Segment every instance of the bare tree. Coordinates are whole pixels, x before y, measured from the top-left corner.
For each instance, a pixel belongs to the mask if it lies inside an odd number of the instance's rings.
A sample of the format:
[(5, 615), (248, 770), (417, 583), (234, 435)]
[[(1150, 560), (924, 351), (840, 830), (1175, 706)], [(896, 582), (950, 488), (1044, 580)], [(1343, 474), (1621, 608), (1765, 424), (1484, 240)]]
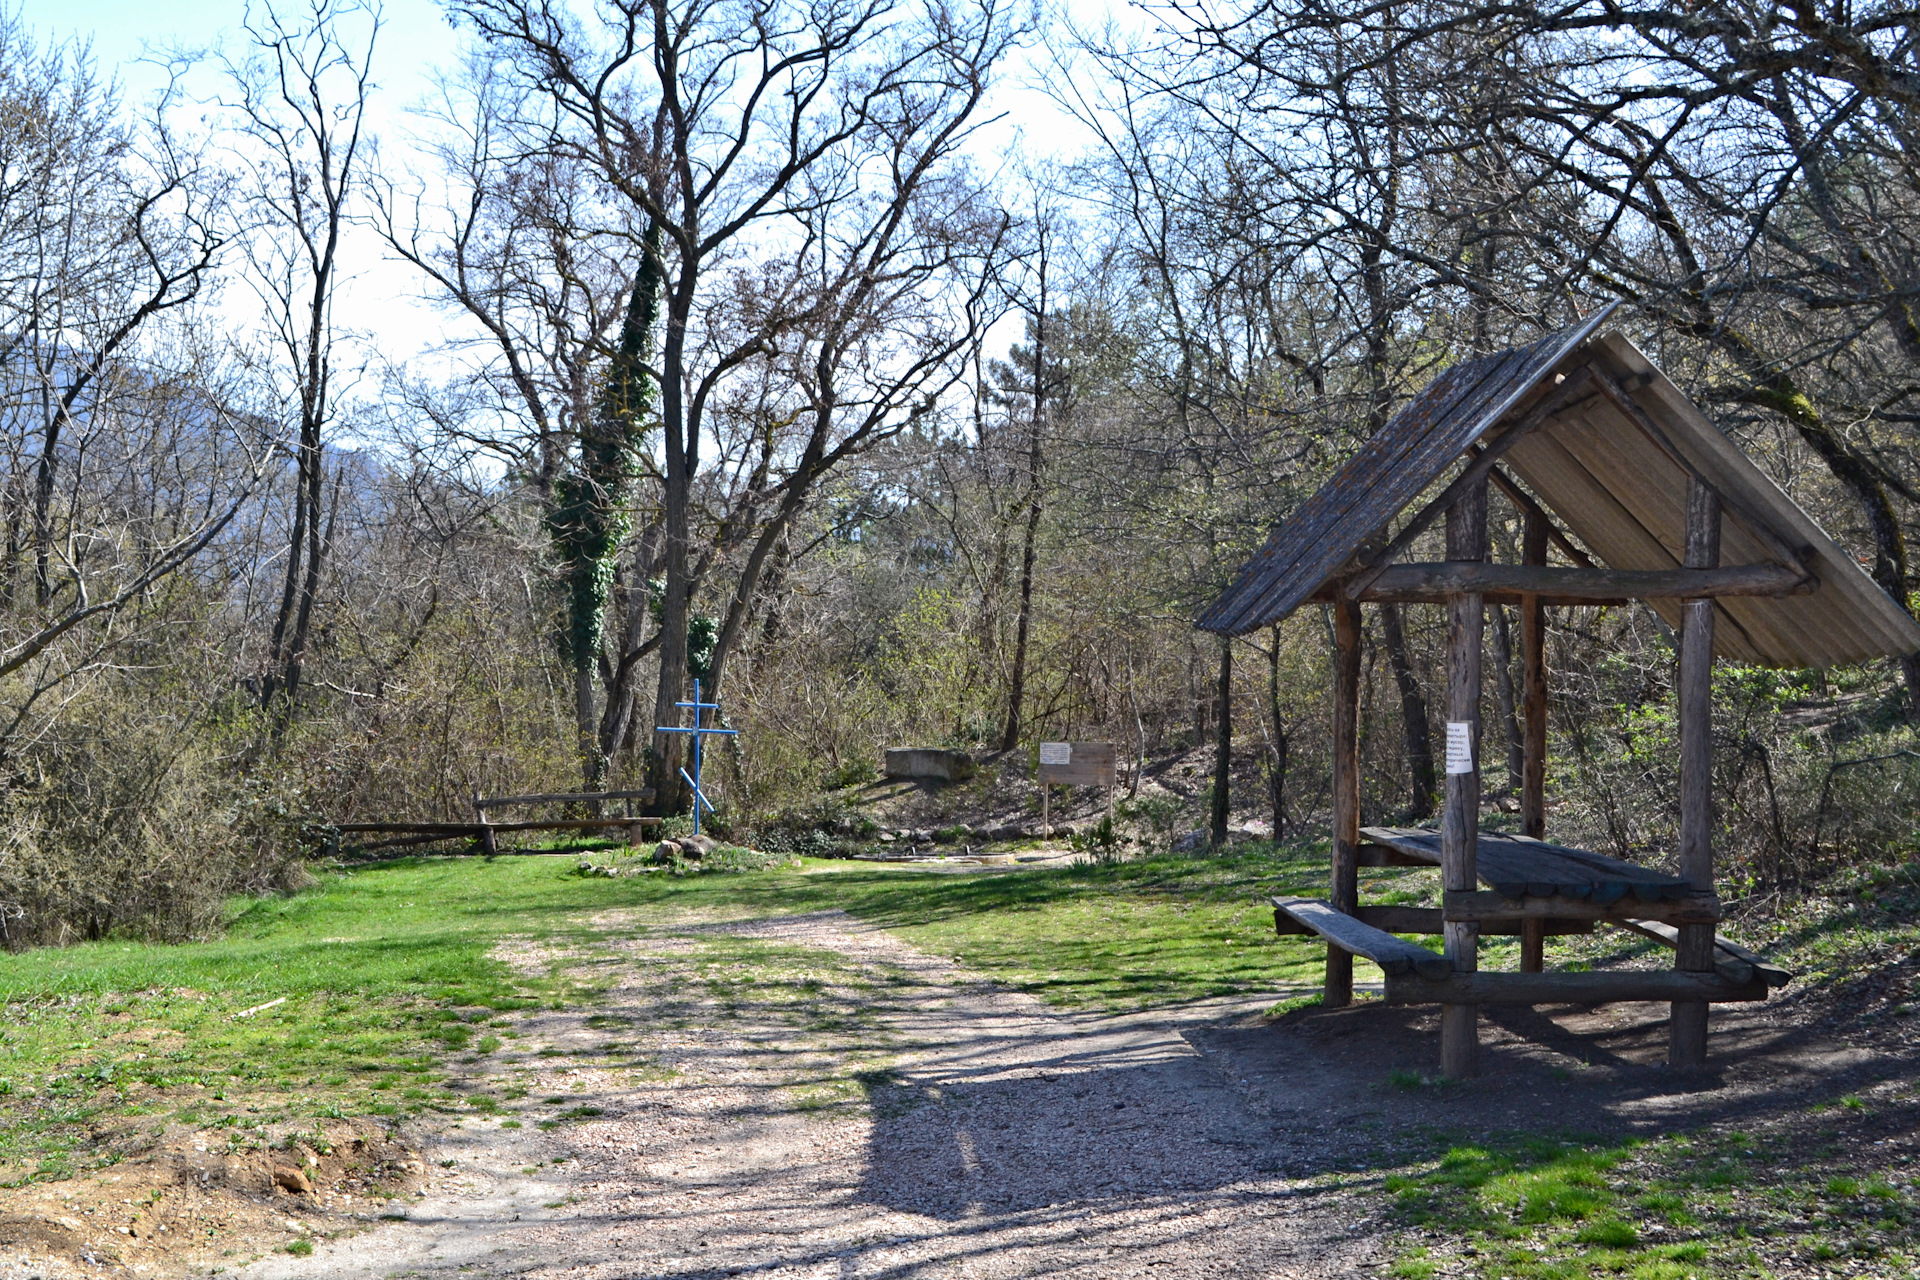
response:
[(380, 26), (379, 9), (353, 0), (310, 0), (303, 6), (277, 8), (268, 0), (248, 11), (245, 53), (225, 61), (234, 96), (227, 104), (237, 127), (234, 150), (248, 174), (253, 212), (246, 240), (250, 284), (261, 300), (275, 355), (269, 375), (279, 387), (294, 466), (284, 576), (259, 687), (261, 704), (289, 717), (295, 709), (337, 506), (328, 502), (326, 435), (338, 412), (339, 382), (333, 305), (340, 282), (342, 241), (360, 179), (372, 57)]
[[(759, 378), (759, 364), (780, 361), (788, 335), (832, 325), (835, 310), (862, 315), (902, 259), (941, 244), (948, 221), (933, 206), (963, 195), (957, 159), (995, 64), (1020, 29), (991, 3), (964, 10), (895, 11), (850, 0), (822, 6), (653, 3), (599, 12), (591, 30), (527, 0), (465, 0), (456, 10), (497, 54), (508, 59), (526, 91), (521, 129), (548, 151), (592, 166), (603, 183), (659, 227), (663, 240), (663, 330), (654, 376), (660, 388), (661, 632), (655, 724), (677, 717), (689, 660), (687, 632), (697, 580), (695, 491), (716, 414), (734, 382)], [(664, 800), (678, 795), (679, 740), (660, 734), (652, 749), (652, 780)], [(821, 475), (802, 441), (786, 487), (796, 499)], [(874, 282), (860, 289), (833, 285), (865, 276)]]

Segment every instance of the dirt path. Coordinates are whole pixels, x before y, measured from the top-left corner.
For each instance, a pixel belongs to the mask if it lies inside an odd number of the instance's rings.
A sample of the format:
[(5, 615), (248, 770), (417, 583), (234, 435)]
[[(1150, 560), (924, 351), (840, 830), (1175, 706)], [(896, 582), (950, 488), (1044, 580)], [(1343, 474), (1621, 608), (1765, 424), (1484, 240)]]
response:
[[(258, 1279), (323, 1276), (708, 1277), (735, 1275), (776, 1278), (1076, 1276), (1313, 1277), (1369, 1274), (1379, 1264), (1359, 1199), (1288, 1173), (1326, 1167), (1313, 1126), (1285, 1125), (1233, 1053), (1209, 1054), (1201, 1028), (1227, 1025), (1256, 1007), (1221, 1004), (1133, 1017), (1062, 1015), (1029, 998), (986, 985), (872, 927), (835, 913), (709, 924), (623, 942), (599, 961), (612, 983), (592, 1012), (537, 1013), (524, 1024), (522, 1046), (542, 1045), (546, 1053), (490, 1061), (488, 1073), (523, 1072), (527, 1121), (563, 1105), (575, 1120), (547, 1129), (467, 1122), (445, 1134), (432, 1154), (446, 1166), (403, 1221), (320, 1246), (309, 1259), (276, 1255), (242, 1272)], [(781, 1004), (757, 1003), (751, 979), (703, 1007), (663, 1004), (663, 987), (686, 984), (685, 962), (712, 939), (804, 964), (808, 955), (833, 958), (842, 984), (867, 984), (870, 1000), (818, 1006), (804, 1028)], [(608, 1027), (637, 1038), (609, 1047)]]

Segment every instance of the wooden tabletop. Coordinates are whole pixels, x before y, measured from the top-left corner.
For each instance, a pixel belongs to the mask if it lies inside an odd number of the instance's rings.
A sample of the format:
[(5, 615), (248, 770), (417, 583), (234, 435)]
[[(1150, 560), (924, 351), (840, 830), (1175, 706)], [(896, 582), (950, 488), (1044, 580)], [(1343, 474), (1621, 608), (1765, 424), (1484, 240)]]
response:
[[(1479, 831), (1476, 849), (1476, 870), (1479, 879), (1506, 898), (1558, 896), (1589, 900), (1603, 906), (1631, 895), (1640, 902), (1651, 902), (1686, 897), (1693, 891), (1682, 878), (1605, 855), (1511, 834)], [(1416, 828), (1363, 827), (1362, 839), (1434, 865), (1441, 863), (1441, 837), (1439, 832)]]

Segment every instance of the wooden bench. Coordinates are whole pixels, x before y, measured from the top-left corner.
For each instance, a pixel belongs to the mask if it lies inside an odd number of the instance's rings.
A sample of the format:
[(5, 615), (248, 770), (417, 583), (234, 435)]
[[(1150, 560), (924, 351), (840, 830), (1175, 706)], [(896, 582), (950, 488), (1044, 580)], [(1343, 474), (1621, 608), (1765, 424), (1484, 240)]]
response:
[[(1314, 934), (1346, 952), (1374, 962), (1386, 977), (1384, 996), (1390, 1004), (1592, 1004), (1625, 1001), (1703, 1000), (1713, 1002), (1764, 1000), (1770, 982), (1762, 977), (1762, 968), (1786, 976), (1757, 960), (1734, 960), (1712, 973), (1637, 970), (1559, 973), (1455, 972), (1452, 963), (1435, 951), (1408, 942), (1366, 920), (1341, 913), (1323, 900), (1275, 895), (1276, 930), (1283, 934)], [(1398, 924), (1408, 919), (1389, 914), (1418, 908), (1361, 908), (1375, 919)]]
[[(1350, 917), (1315, 899), (1274, 897), (1276, 931), (1283, 934), (1317, 934), (1342, 951), (1375, 961), (1386, 975), (1386, 997), (1390, 1003), (1493, 1004), (1600, 1003), (1628, 1000), (1722, 1002), (1764, 1000), (1768, 990), (1789, 983), (1792, 975), (1716, 933), (1715, 968), (1706, 972), (1633, 970), (1545, 974), (1540, 963), (1540, 941), (1546, 936), (1590, 932), (1597, 922), (1627, 928), (1677, 949), (1680, 924), (1716, 924), (1722, 916), (1717, 897), (1695, 891), (1679, 877), (1597, 853), (1504, 833), (1482, 832), (1477, 835), (1477, 874), (1492, 890), (1447, 892), (1439, 909), (1365, 903)], [(1439, 968), (1422, 960), (1436, 954), (1392, 936), (1396, 934), (1440, 935), (1449, 921), (1477, 923), (1481, 934), (1519, 934), (1524, 941), (1521, 973), (1456, 973), (1442, 957)], [(1362, 862), (1377, 865), (1439, 866), (1440, 833), (1417, 828), (1362, 827)]]
[(1439, 980), (1453, 974), (1453, 964), (1443, 956), (1427, 948), (1418, 946), (1337, 910), (1325, 901), (1307, 898), (1274, 896), (1271, 901), (1276, 910), (1276, 923), (1281, 915), (1288, 917), (1305, 930), (1322, 937), (1331, 945), (1374, 962), (1390, 978), (1402, 975), (1415, 975)]

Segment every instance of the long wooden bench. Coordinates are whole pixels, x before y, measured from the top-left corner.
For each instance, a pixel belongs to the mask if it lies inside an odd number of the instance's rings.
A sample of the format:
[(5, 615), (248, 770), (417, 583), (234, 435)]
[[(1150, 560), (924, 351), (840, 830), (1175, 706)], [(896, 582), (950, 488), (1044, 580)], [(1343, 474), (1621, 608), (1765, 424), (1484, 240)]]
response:
[(1389, 976), (1416, 975), (1431, 979), (1445, 978), (1453, 974), (1454, 965), (1443, 956), (1427, 948), (1418, 946), (1337, 910), (1325, 901), (1306, 898), (1274, 896), (1271, 901), (1277, 912), (1290, 918), (1305, 929), (1347, 952), (1370, 960)]

